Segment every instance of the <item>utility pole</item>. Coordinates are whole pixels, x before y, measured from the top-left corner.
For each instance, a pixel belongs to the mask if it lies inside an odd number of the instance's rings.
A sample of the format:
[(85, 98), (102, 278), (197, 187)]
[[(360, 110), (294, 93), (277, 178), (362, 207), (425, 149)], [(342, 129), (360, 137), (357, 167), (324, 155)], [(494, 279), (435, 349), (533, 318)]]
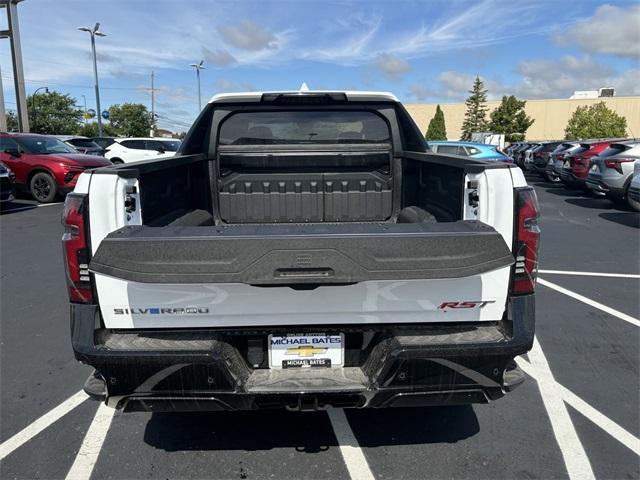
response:
[(154, 71), (152, 71), (151, 74), (151, 133), (151, 137), (155, 137), (155, 99), (154, 76)]
[(83, 117), (84, 123), (86, 126), (87, 124), (87, 108), (86, 99), (86, 95), (82, 94), (84, 95), (80, 95), (83, 97), (84, 109)]
[[(29, 133), (29, 128), (28, 115), (26, 101), (25, 85), (19, 28), (17, 9), (17, 5), (21, 0), (0, 0), (0, 7), (6, 7), (8, 23), (8, 29), (0, 31), (0, 38), (9, 38), (12, 60), (17, 108), (17, 112), (19, 131)], [(4, 111), (4, 103), (0, 110)], [(6, 118), (3, 114), (4, 121), (6, 124)]]
[(5, 132), (8, 130), (7, 125), (7, 121), (5, 109), (4, 96), (2, 81), (1, 70), (1, 65), (0, 68), (0, 132)]
[(107, 35), (99, 31), (100, 23), (96, 23), (92, 29), (87, 27), (79, 27), (78, 30), (88, 32), (91, 38), (91, 45), (92, 51), (95, 86), (96, 103), (97, 111), (98, 132), (98, 136), (103, 137), (102, 121), (99, 92), (99, 88), (96, 53), (95, 42), (95, 36), (103, 37)]
[(200, 70), (206, 68), (203, 66), (204, 60), (200, 60), (202, 61), (198, 64), (190, 64), (190, 66), (195, 68), (196, 70), (197, 75), (198, 93), (198, 98), (199, 112), (202, 111), (201, 96), (200, 72)]

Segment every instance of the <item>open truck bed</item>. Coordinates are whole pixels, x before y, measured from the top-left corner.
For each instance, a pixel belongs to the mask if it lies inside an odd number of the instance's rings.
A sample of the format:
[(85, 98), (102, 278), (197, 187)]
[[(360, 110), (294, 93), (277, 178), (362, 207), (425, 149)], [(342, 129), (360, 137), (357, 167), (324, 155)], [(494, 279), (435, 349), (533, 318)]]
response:
[(400, 105), (386, 97), (329, 97), (296, 96), (294, 105), (270, 97), (212, 102), (193, 127), (179, 157), (100, 169), (83, 176), (66, 209), (78, 213), (65, 216), (81, 234), (65, 244), (69, 266), (72, 298), (72, 339), (77, 358), (97, 368), (87, 389), (114, 406), (130, 409), (236, 409), (278, 407), (316, 409), (331, 406), (379, 406), (477, 402), (497, 398), (522, 380), (511, 359), (529, 349), (533, 338), (533, 298), (531, 291), (537, 245), (535, 198), (518, 168), (426, 152), (423, 140)]

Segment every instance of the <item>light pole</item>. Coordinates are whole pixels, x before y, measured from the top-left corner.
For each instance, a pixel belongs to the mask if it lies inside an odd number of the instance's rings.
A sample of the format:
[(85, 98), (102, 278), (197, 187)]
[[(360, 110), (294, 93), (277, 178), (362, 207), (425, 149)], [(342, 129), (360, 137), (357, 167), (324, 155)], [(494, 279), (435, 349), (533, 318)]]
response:
[(201, 96), (200, 75), (200, 70), (206, 68), (203, 66), (204, 60), (200, 60), (202, 61), (198, 64), (192, 64), (188, 65), (196, 69), (197, 76), (198, 90), (198, 99), (199, 111), (203, 110), (202, 109), (201, 102)]
[(36, 96), (37, 92), (43, 89), (44, 89), (47, 94), (49, 93), (48, 87), (44, 86), (45, 87), (40, 87), (35, 90), (32, 95), (32, 101), (33, 119), (33, 123), (32, 128), (35, 129), (36, 127), (37, 112), (36, 109)]
[(78, 30), (87, 32), (90, 34), (93, 60), (94, 75), (95, 81), (95, 89), (97, 113), (98, 129), (98, 136), (102, 136), (103, 134), (101, 116), (101, 111), (99, 93), (98, 73), (97, 68), (97, 63), (95, 43), (95, 36), (103, 37), (107, 35), (99, 31), (100, 23), (96, 23), (92, 29), (87, 27), (79, 27)]

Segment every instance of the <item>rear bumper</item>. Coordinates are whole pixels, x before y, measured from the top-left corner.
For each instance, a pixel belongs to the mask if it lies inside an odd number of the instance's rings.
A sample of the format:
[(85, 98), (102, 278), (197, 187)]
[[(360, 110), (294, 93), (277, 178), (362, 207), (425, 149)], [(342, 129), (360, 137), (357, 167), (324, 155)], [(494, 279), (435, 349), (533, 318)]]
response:
[(567, 169), (562, 169), (560, 175), (562, 182), (570, 186), (585, 186), (585, 179), (577, 177), (571, 170)]
[(595, 176), (591, 174), (585, 179), (585, 186), (590, 189), (596, 192), (604, 193), (608, 196), (616, 198), (621, 198), (625, 195), (625, 190), (624, 185), (619, 187), (612, 185), (601, 179), (603, 177)]
[(299, 369), (271, 370), (266, 367), (266, 338), (269, 333), (286, 332), (282, 327), (267, 329), (263, 328), (151, 331), (112, 331), (101, 328), (98, 306), (73, 304), (71, 308), (72, 345), (77, 359), (94, 367), (104, 392), (95, 396), (103, 397), (108, 405), (128, 411), (203, 410), (250, 410), (268, 408), (286, 408), (292, 410), (316, 410), (331, 407), (378, 407), (484, 403), (499, 398), (519, 384), (523, 378), (512, 359), (528, 351), (532, 345), (534, 333), (534, 295), (510, 297), (508, 312), (501, 321), (478, 324), (366, 325), (307, 327), (290, 327), (288, 331), (339, 331), (345, 333), (345, 367), (333, 369)]

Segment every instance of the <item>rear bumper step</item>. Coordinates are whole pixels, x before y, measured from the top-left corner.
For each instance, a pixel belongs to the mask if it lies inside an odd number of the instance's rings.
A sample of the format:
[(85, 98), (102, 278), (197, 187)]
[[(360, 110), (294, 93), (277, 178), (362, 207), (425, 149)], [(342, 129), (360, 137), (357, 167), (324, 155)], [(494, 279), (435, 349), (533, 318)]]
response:
[[(100, 328), (98, 306), (72, 304), (72, 345), (77, 359), (94, 367), (98, 372), (87, 381), (86, 390), (95, 398), (106, 398), (108, 404), (126, 410), (237, 410), (271, 408), (284, 408), (296, 410), (321, 409), (333, 406), (372, 407), (484, 402), (498, 398), (518, 385), (524, 377), (514, 367), (513, 358), (531, 349), (534, 332), (534, 300), (532, 296), (510, 297), (507, 314), (501, 321), (442, 325), (358, 325), (322, 326), (323, 330), (336, 330), (345, 334), (345, 368), (270, 370), (263, 365), (254, 367), (248, 360), (247, 344), (255, 346), (255, 340), (286, 331), (292, 327), (117, 332)], [(318, 326), (296, 326), (296, 331), (318, 331)]]

